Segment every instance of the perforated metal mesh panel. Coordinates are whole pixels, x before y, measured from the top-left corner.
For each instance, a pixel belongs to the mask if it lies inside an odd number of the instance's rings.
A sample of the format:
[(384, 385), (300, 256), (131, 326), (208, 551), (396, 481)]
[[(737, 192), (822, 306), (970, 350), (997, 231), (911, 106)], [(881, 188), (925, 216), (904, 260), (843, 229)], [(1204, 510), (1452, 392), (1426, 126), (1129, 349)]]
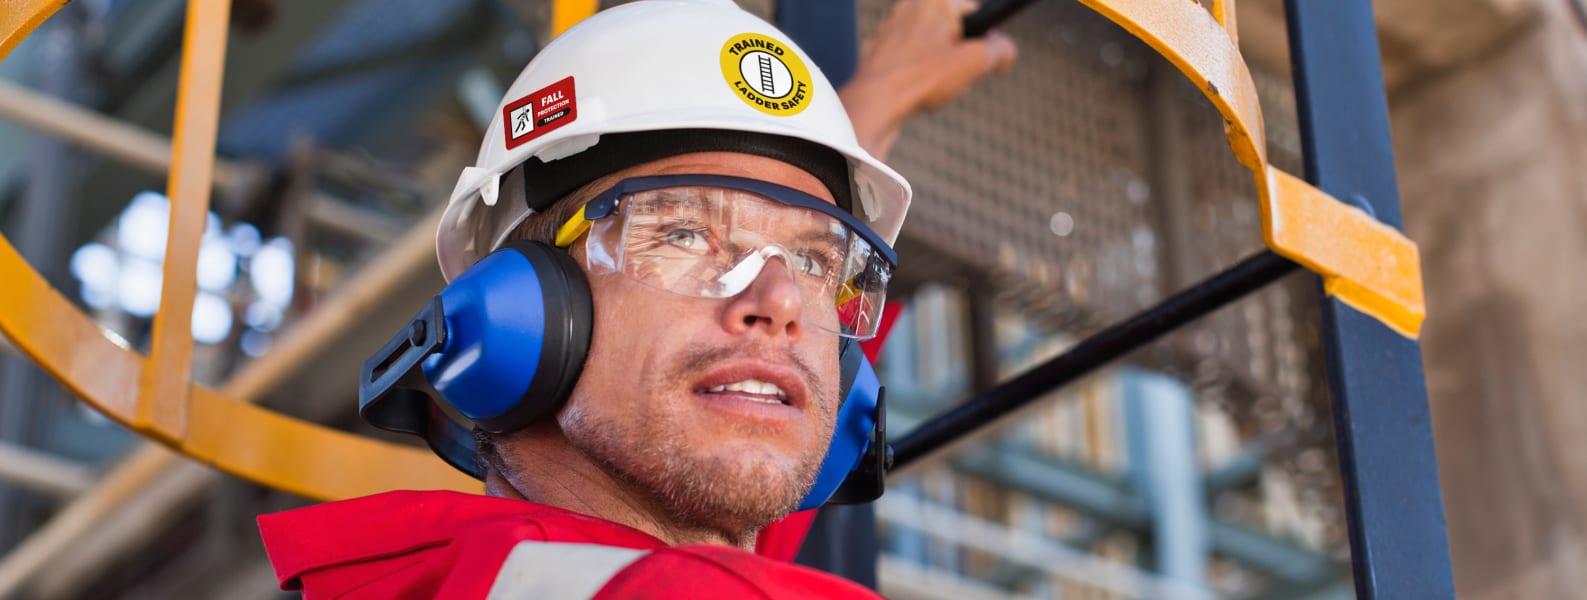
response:
[[(1154, 253), (1136, 251), (1137, 239), (1150, 235), (1150, 209), (1143, 121), (1144, 97), (1140, 92), (1149, 58), (1134, 40), (1090, 12), (1071, 4), (1037, 2), (1005, 29), (1020, 42), (1021, 59), (1010, 73), (984, 81), (975, 91), (946, 108), (919, 118), (905, 129), (889, 161), (910, 179), (918, 192), (903, 236), (925, 243), (958, 260), (1065, 295), (1076, 303), (1127, 310), (1143, 306), (1159, 294)], [(869, 32), (887, 9), (887, 2), (863, 2), (861, 30)], [(905, 264), (913, 273), (933, 265)]]
[[(901, 280), (932, 280), (943, 274), (982, 273), (1019, 307), (1047, 317), (1054, 327), (1081, 333), (1144, 308), (1170, 293), (1261, 250), (1259, 211), (1251, 174), (1232, 158), (1216, 110), (1154, 52), (1089, 10), (1072, 3), (1036, 3), (1005, 28), (1019, 42), (1021, 57), (1011, 73), (993, 77), (951, 106), (917, 119), (906, 128), (889, 161), (915, 184), (916, 194), (902, 244), (929, 252), (926, 259), (902, 253)], [(1315, 346), (1302, 330), (1316, 320), (1304, 275), (1223, 311), (1188, 331), (1184, 343), (1199, 355), (1215, 355), (1288, 396), (1320, 388), (1310, 375)], [(1292, 93), (1284, 79), (1257, 74), (1273, 163), (1295, 173), (1300, 169)], [(862, 31), (868, 33), (887, 12), (890, 2), (861, 2)], [(1168, 85), (1152, 83), (1153, 77), (1172, 79)], [(1172, 274), (1163, 262), (1179, 265)]]
[[(1189, 205), (1189, 235), (1170, 252), (1186, 257), (1190, 278), (1199, 279), (1261, 249), (1260, 216), (1252, 174), (1232, 160), (1217, 116), (1211, 113), (1211, 107), (1186, 84), (1174, 88), (1175, 105), (1181, 108), (1162, 121), (1178, 130), (1174, 136), (1182, 145), (1174, 153), (1180, 168), (1190, 168), (1188, 192), (1179, 199)], [(1189, 343), (1197, 355), (1220, 357), (1263, 385), (1266, 395), (1303, 396), (1320, 387), (1310, 376), (1311, 365), (1317, 362), (1315, 338), (1308, 338), (1306, 328), (1315, 331), (1315, 309), (1309, 277), (1299, 275), (1188, 328)], [(1282, 168), (1298, 173), (1300, 161), (1292, 92), (1282, 80), (1261, 73), (1256, 77), (1263, 102), (1271, 162)]]
[[(1281, 536), (1297, 538), (1303, 545), (1341, 555), (1347, 552), (1340, 481), (1332, 438), (1332, 428), (1314, 276), (1300, 272), (1185, 328), (1169, 340), (1194, 362), (1182, 374), (1197, 390), (1201, 401), (1230, 416), (1241, 440), (1282, 436), (1281, 450), (1273, 453), (1264, 485), (1279, 485), (1294, 492), (1294, 504), (1315, 516), (1304, 525), (1267, 518), (1260, 496), (1271, 491), (1259, 489), (1253, 498), (1220, 498), (1222, 516), (1269, 529)], [(1193, 266), (1192, 278), (1202, 278), (1262, 248), (1259, 209), (1251, 173), (1233, 161), (1223, 134), (1221, 121), (1196, 91), (1183, 84), (1174, 94), (1180, 109), (1163, 122), (1179, 129), (1178, 164), (1191, 166), (1190, 193), (1183, 198), (1190, 206), (1192, 236), (1169, 250), (1188, 257), (1185, 263)], [(1302, 167), (1292, 88), (1285, 79), (1258, 71), (1254, 76), (1262, 100), (1270, 161), (1280, 168), (1300, 175)]]
[[(907, 125), (888, 162), (909, 178), (917, 193), (900, 242), (900, 288), (931, 280), (995, 288), (1000, 308), (1020, 313), (1062, 338), (1077, 339), (1262, 250), (1259, 209), (1252, 174), (1236, 162), (1225, 139), (1222, 118), (1198, 92), (1150, 48), (1075, 2), (1036, 2), (1003, 29), (1019, 42), (1020, 59), (1011, 72), (990, 78), (958, 101)], [(1263, 436), (1286, 439), (1257, 483), (1214, 501), (1218, 515), (1325, 552), (1344, 552), (1345, 541), (1318, 324), (1314, 277), (1299, 273), (1175, 333), (1134, 360), (1179, 376), (1195, 390), (1204, 413), (1226, 416), (1230, 443), (1203, 451), (1211, 463), (1219, 462)], [(1084, 444), (1074, 428), (1113, 419), (1097, 392), (1083, 385), (1058, 394), (1063, 399), (1036, 409), (1009, 433), (1071, 463), (1114, 468), (1124, 459), (1104, 441)], [(1296, 175), (1301, 168), (1292, 90), (1285, 78), (1257, 72), (1271, 161)], [(964, 483), (957, 501), (967, 511), (1003, 522), (997, 501), (968, 499), (991, 493), (983, 483)], [(1300, 510), (1325, 515), (1322, 519), (1275, 519), (1268, 497), (1278, 486), (1293, 492)], [(861, 33), (868, 36), (893, 3), (883, 0), (861, 0)]]

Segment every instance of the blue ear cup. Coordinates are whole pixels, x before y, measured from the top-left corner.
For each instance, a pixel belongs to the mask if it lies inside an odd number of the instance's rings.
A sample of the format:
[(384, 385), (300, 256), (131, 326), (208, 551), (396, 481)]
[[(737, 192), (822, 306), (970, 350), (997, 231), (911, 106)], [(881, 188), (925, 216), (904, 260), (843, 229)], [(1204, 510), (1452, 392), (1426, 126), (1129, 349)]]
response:
[(582, 269), (564, 252), (537, 242), (511, 242), (464, 272), (426, 306), (406, 328), (363, 364), (360, 381), (360, 416), (377, 428), (416, 435), (424, 439), (435, 453), (457, 469), (482, 479), (471, 429), (450, 419), (437, 405), (444, 402), (481, 429), (498, 433), (516, 430), (560, 408), (578, 380), (587, 355), (593, 320), (592, 298)]
[(486, 257), (457, 278), (440, 295), (448, 337), (440, 350), (423, 361), (423, 373), (440, 397), (481, 428), (494, 433), (510, 432), (558, 410), (577, 382), (588, 351), (593, 313), (589, 286), (581, 268), (566, 253), (540, 243), (514, 242)]
[(816, 509), (829, 501), (848, 503), (870, 502), (880, 495), (880, 472), (875, 473), (875, 490), (873, 495), (868, 491), (873, 478), (862, 476), (868, 465), (866, 459), (885, 452), (885, 416), (880, 405), (884, 392), (872, 367), (857, 343), (846, 343), (840, 356), (842, 402), (837, 415), (832, 439), (828, 451), (813, 485), (796, 510)]

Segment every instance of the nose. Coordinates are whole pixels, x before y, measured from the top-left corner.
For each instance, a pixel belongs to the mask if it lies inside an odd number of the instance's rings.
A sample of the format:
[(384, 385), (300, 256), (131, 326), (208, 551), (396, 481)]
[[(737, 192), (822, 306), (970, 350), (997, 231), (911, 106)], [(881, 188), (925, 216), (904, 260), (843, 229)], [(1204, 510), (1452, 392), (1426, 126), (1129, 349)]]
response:
[(802, 294), (787, 265), (784, 257), (778, 256), (767, 261), (761, 271), (744, 291), (730, 298), (723, 315), (723, 328), (735, 334), (761, 330), (772, 336), (785, 335), (796, 342), (803, 333), (802, 315), (803, 305)]

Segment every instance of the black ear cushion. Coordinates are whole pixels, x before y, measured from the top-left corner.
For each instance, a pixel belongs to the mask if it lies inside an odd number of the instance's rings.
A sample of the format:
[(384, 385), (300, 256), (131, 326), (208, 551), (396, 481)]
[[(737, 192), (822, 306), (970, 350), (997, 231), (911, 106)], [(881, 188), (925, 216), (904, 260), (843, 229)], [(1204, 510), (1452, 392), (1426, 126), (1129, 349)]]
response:
[(854, 342), (851, 338), (840, 338), (840, 392), (839, 396), (840, 401), (844, 401), (848, 398), (865, 357), (863, 350), (859, 343)]
[[(497, 252), (516, 252), (528, 259), (540, 283), (545, 323), (540, 359), (533, 378), (523, 396), (515, 406), (501, 416), (478, 423), (486, 430), (499, 433), (519, 429), (536, 420), (554, 415), (565, 403), (579, 379), (587, 357), (593, 326), (593, 303), (588, 281), (581, 267), (567, 252), (542, 242), (517, 241), (507, 243)], [(522, 302), (531, 303), (537, 299), (523, 298)]]

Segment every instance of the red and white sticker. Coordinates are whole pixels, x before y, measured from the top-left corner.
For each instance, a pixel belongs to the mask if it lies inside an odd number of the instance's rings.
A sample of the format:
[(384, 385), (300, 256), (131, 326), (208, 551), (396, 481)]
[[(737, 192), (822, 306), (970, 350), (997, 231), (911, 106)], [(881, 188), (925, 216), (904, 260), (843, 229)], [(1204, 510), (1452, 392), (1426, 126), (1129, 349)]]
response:
[(506, 146), (509, 150), (574, 121), (577, 117), (575, 89), (573, 76), (569, 76), (542, 89), (525, 96), (505, 106), (503, 111)]

